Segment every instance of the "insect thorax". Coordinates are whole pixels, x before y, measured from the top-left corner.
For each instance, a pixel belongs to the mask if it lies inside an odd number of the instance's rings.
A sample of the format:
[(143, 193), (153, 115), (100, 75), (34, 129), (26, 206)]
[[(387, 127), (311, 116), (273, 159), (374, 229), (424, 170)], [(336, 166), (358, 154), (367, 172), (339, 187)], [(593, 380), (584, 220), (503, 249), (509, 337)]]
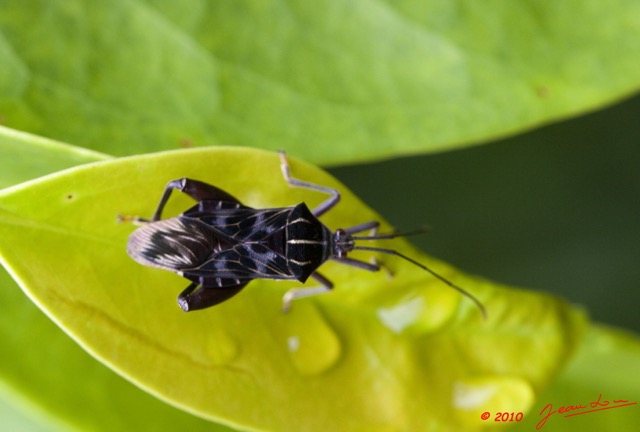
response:
[(303, 282), (325, 261), (330, 257), (332, 232), (326, 227), (315, 217), (303, 202), (292, 208), (287, 221), (286, 228), (286, 234), (285, 253), (290, 271), (294, 275), (297, 280)]

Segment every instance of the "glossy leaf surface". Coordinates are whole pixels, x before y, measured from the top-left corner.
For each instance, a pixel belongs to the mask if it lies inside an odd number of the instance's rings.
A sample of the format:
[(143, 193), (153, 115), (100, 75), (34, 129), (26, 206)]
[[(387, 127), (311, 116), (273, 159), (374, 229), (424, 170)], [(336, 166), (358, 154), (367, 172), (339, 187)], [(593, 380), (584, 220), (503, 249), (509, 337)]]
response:
[[(388, 244), (416, 258), (476, 295), (486, 304), (490, 319), (484, 321), (472, 303), (412, 264), (390, 257), (380, 257), (389, 272), (370, 273), (330, 262), (321, 269), (337, 285), (333, 293), (296, 302), (290, 314), (280, 313), (281, 295), (294, 284), (256, 281), (235, 298), (210, 310), (184, 314), (175, 303), (175, 296), (187, 285), (184, 279), (169, 273), (139, 266), (123, 250), (132, 225), (117, 222), (117, 214), (150, 216), (167, 181), (186, 175), (218, 185), (253, 207), (285, 206), (304, 201), (313, 206), (325, 198), (316, 193), (289, 188), (282, 179), (276, 154), (246, 149), (219, 148), (164, 153), (87, 165), (2, 191), (0, 195), (0, 250), (4, 264), (32, 299), (92, 354), (157, 396), (207, 418), (245, 428), (261, 430), (416, 430), (428, 423), (433, 430), (480, 429), (484, 424), (478, 419), (482, 411), (494, 409), (527, 410), (577, 346), (584, 318), (555, 297), (506, 288), (463, 274), (420, 254), (398, 239)], [(343, 191), (343, 201), (322, 220), (333, 229), (379, 218), (334, 180), (316, 168), (293, 161), (294, 176)], [(167, 215), (176, 214), (192, 203), (186, 197), (176, 197), (167, 210)]]
[[(637, 373), (640, 356), (640, 341), (635, 334), (602, 325), (592, 325), (587, 332), (579, 350), (553, 385), (543, 395), (521, 426), (522, 430), (531, 430), (538, 425), (539, 430), (559, 432), (580, 430), (587, 431), (608, 431), (625, 430), (640, 423), (640, 377)], [(584, 407), (562, 413), (558, 412), (561, 407), (580, 406)], [(555, 412), (544, 420), (551, 411)]]
[[(89, 356), (28, 299), (4, 269), (0, 269), (0, 304), (4, 305), (0, 318), (0, 385), (3, 391), (0, 400), (2, 424), (7, 430), (33, 431), (74, 428), (78, 430), (174, 430), (185, 427), (190, 430), (227, 431), (231, 429), (201, 420), (161, 402), (137, 388)], [(0, 127), (0, 185), (11, 185), (79, 164), (109, 159), (108, 156)]]

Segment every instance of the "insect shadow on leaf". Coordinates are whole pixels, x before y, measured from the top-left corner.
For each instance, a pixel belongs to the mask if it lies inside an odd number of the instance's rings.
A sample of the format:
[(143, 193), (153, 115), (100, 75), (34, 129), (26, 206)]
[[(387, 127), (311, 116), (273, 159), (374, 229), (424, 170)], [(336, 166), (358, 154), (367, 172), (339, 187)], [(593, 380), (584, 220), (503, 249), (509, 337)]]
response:
[[(142, 225), (128, 239), (127, 252), (137, 262), (147, 266), (171, 271), (189, 280), (190, 284), (178, 297), (178, 303), (185, 312), (211, 307), (228, 299), (240, 292), (248, 283), (255, 279), (294, 280), (304, 283), (311, 277), (321, 285), (310, 288), (295, 288), (287, 291), (283, 298), (282, 309), (287, 312), (294, 300), (327, 292), (333, 288), (333, 283), (317, 270), (328, 259), (370, 271), (380, 271), (380, 265), (355, 259), (348, 256), (351, 251), (358, 250), (383, 253), (400, 257), (428, 272), (445, 284), (471, 299), (486, 318), (485, 308), (477, 298), (417, 261), (395, 250), (361, 245), (356, 241), (391, 239), (404, 235), (399, 233), (378, 234), (379, 221), (371, 221), (332, 232), (318, 218), (335, 207), (341, 198), (338, 190), (306, 182), (292, 177), (285, 153), (280, 151), (281, 170), (285, 181), (292, 186), (316, 191), (331, 195), (311, 211), (304, 202), (290, 207), (255, 209), (244, 205), (237, 198), (214, 186), (200, 181), (186, 178), (177, 179), (168, 183), (152, 219), (133, 218)], [(178, 190), (193, 198), (197, 203), (182, 214), (168, 219), (161, 219), (163, 210), (173, 190)], [(357, 235), (366, 231), (368, 235)]]

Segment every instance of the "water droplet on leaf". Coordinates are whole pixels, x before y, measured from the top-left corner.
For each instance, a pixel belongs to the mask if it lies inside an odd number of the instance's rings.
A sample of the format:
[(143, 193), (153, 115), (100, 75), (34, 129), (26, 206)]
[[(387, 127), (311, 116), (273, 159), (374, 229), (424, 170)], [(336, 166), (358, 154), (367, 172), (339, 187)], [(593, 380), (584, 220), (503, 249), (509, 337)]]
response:
[(317, 375), (327, 370), (337, 362), (341, 354), (341, 343), (336, 333), (315, 305), (310, 300), (296, 303), (290, 311), (283, 317), (285, 321), (286, 348), (295, 367), (302, 375)]
[(478, 424), (479, 413), (486, 412), (492, 413), (505, 412), (527, 412), (535, 401), (535, 393), (530, 383), (522, 378), (511, 376), (485, 375), (457, 381), (453, 384), (452, 404), (455, 415), (462, 423), (470, 426)]
[(377, 315), (383, 324), (393, 332), (397, 334), (401, 333), (407, 327), (414, 323), (425, 310), (424, 299), (420, 297), (416, 297), (412, 299), (387, 308), (379, 308), (377, 311)]
[(386, 306), (380, 307), (376, 310), (376, 315), (382, 324), (396, 334), (409, 333), (413, 334), (431, 332), (441, 327), (450, 317), (453, 311), (454, 302), (441, 301), (437, 303), (433, 301), (426, 294), (415, 291), (400, 298), (393, 298), (385, 299), (381, 302)]

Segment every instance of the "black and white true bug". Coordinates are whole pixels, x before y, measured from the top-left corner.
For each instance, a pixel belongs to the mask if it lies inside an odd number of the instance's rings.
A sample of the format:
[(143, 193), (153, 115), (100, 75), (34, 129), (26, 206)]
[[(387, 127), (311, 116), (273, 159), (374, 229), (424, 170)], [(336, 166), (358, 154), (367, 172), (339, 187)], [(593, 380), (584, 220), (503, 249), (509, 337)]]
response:
[[(471, 299), (485, 316), (485, 308), (475, 297), (418, 262), (394, 250), (356, 245), (357, 240), (391, 239), (401, 235), (396, 233), (377, 235), (378, 221), (372, 221), (333, 232), (317, 219), (336, 205), (341, 197), (339, 191), (292, 178), (285, 154), (280, 152), (282, 173), (286, 182), (293, 186), (326, 193), (331, 196), (311, 211), (304, 202), (291, 207), (260, 209), (249, 208), (225, 191), (200, 181), (183, 178), (169, 182), (151, 220), (135, 219), (143, 224), (128, 239), (127, 252), (137, 263), (171, 271), (191, 281), (190, 285), (178, 296), (178, 303), (184, 311), (203, 309), (220, 303), (235, 295), (254, 279), (296, 280), (304, 283), (310, 276), (321, 285), (313, 288), (297, 288), (289, 290), (283, 298), (283, 309), (287, 310), (294, 299), (327, 292), (333, 288), (333, 284), (316, 270), (329, 259), (371, 271), (380, 271), (380, 265), (354, 259), (347, 256), (349, 252), (356, 250), (379, 252), (398, 256), (425, 270), (441, 281)], [(162, 212), (174, 188), (197, 200), (197, 204), (178, 216), (161, 220)], [(371, 235), (361, 236), (354, 235), (369, 230)]]

